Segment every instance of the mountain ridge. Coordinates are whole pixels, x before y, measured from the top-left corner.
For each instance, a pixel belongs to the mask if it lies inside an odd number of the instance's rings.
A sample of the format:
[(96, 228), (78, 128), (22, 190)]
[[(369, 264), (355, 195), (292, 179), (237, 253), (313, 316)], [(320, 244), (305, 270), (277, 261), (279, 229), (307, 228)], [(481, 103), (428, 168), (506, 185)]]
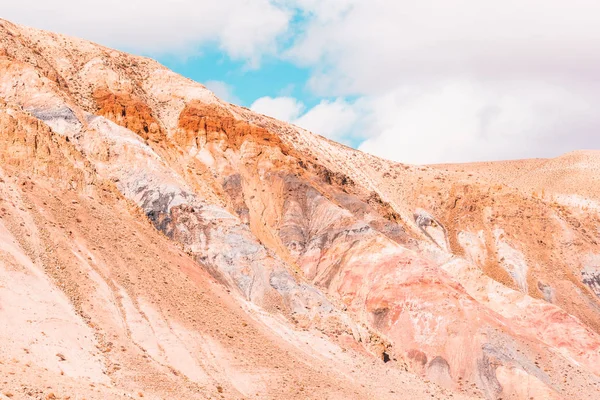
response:
[[(132, 56), (78, 39), (22, 27), (0, 20), (0, 68), (2, 189), (6, 197), (1, 223), (4, 243), (0, 300), (11, 301), (10, 282), (20, 282), (22, 313), (54, 329), (49, 339), (15, 316), (16, 304), (0, 309), (13, 323), (0, 331), (3, 341), (14, 345), (0, 348), (1, 366), (11, 377), (8, 391), (26, 397), (20, 383), (47, 395), (48, 381), (56, 381), (55, 396), (81, 394), (91, 398), (143, 395), (152, 398), (397, 398), (408, 393), (417, 398), (457, 396), (495, 398), (595, 398), (600, 390), (600, 274), (597, 241), (600, 218), (588, 170), (596, 171), (597, 153), (576, 153), (545, 161), (517, 180), (508, 182), (507, 172), (492, 165), (416, 166), (399, 164), (362, 153), (291, 125), (219, 100), (203, 86), (170, 71), (150, 59)], [(59, 328), (37, 315), (37, 302), (26, 277), (33, 274), (48, 294), (49, 315), (65, 314), (78, 333), (66, 340)], [(86, 336), (82, 354), (64, 354)], [(76, 359), (86, 360), (81, 367), (62, 368)], [(51, 348), (62, 356), (49, 357), (45, 348)], [(14, 329), (23, 337), (16, 347)]]

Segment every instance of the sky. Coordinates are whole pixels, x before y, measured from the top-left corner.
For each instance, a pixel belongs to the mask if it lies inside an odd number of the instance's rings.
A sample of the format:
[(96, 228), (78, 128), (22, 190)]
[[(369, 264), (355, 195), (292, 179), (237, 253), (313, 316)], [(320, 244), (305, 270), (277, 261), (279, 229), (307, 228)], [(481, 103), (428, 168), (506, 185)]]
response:
[(600, 148), (600, 3), (596, 0), (421, 0), (417, 1), (399, 0), (102, 0), (22, 0), (1, 5), (0, 17), (23, 24), (76, 36), (129, 52), (150, 56), (177, 72), (202, 83), (225, 100), (292, 123), (332, 139), (379, 156), (401, 162), (417, 164), (478, 161), (557, 156), (571, 150)]

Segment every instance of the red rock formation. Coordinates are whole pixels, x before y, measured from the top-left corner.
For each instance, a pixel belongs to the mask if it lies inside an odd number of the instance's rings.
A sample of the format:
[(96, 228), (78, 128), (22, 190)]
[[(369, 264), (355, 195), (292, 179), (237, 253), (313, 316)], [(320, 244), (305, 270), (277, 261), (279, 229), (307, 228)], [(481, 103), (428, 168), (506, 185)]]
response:
[(101, 115), (126, 128), (140, 135), (143, 139), (158, 142), (165, 138), (161, 130), (159, 122), (153, 117), (150, 107), (130, 94), (112, 92), (107, 89), (97, 89), (92, 95), (93, 100), (95, 101), (98, 107), (97, 115)]
[(250, 141), (262, 145), (272, 146), (283, 150), (285, 147), (278, 136), (259, 126), (243, 121), (235, 119), (232, 113), (223, 107), (212, 104), (205, 104), (199, 101), (191, 101), (185, 105), (179, 116), (178, 123), (179, 132), (173, 137), (181, 146), (190, 146), (189, 139), (192, 138), (205, 144), (211, 142), (224, 145), (238, 151), (245, 141)]

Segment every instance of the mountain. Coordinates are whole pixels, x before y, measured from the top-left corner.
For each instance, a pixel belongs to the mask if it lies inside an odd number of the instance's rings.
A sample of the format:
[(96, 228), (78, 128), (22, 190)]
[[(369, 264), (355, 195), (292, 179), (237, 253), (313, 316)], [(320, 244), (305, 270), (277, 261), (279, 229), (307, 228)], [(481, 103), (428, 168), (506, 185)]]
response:
[(449, 165), (417, 166), (391, 162), (354, 150), (302, 129), (222, 101), (202, 85), (178, 75), (150, 59), (130, 55), (85, 41), (0, 21), (0, 375), (0, 398), (370, 399), (481, 398), (523, 399), (600, 398), (600, 241), (599, 151), (575, 152), (553, 159)]

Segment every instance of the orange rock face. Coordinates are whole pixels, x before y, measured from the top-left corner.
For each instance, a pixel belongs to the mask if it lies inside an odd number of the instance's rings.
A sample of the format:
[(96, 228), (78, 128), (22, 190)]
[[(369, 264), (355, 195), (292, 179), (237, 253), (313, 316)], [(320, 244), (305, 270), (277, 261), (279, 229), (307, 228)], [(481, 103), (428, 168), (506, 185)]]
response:
[(106, 89), (98, 89), (91, 95), (98, 106), (97, 115), (101, 115), (114, 122), (136, 133), (146, 140), (150, 140), (157, 142), (164, 138), (160, 128), (159, 122), (153, 117), (150, 107), (138, 99), (129, 94), (112, 92)]
[(599, 399), (600, 393), (600, 197), (594, 185), (600, 165), (599, 152), (578, 152), (554, 159), (456, 165), (411, 166), (378, 159), (287, 124), (220, 101), (203, 86), (179, 76), (151, 60), (121, 53), (88, 42), (0, 21), (0, 366), (2, 395), (20, 397), (150, 398), (377, 399), (416, 398)]
[[(185, 105), (179, 116), (178, 123), (179, 130), (188, 133), (190, 137), (205, 143), (211, 142), (218, 143), (222, 143), (235, 150), (239, 150), (241, 146), (244, 142), (248, 141), (262, 145), (270, 145), (283, 150), (284, 146), (278, 136), (270, 132), (265, 128), (240, 120), (235, 119), (232, 113), (224, 108), (213, 104), (207, 104), (197, 101), (191, 101)], [(184, 146), (188, 146), (190, 142), (179, 140), (178, 143)]]

